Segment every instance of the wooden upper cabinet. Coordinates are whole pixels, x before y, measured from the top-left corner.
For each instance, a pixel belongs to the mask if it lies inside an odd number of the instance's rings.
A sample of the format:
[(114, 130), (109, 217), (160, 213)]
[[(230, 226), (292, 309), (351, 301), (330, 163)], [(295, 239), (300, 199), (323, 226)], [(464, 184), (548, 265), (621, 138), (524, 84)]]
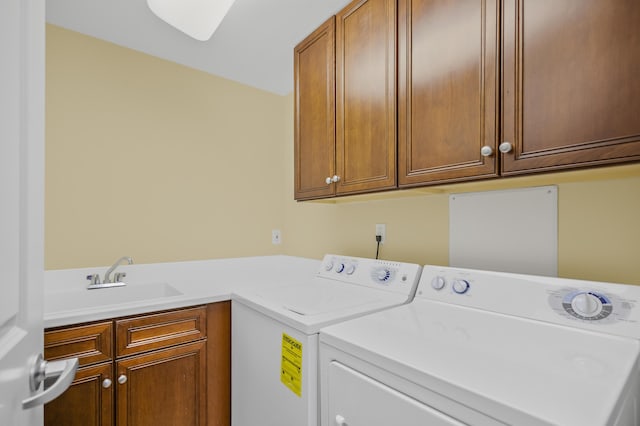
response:
[(503, 71), (503, 139), (513, 144), (513, 151), (503, 155), (502, 174), (514, 174), (627, 161), (640, 160), (640, 30), (640, 2), (636, 0), (603, 1), (599, 0), (503, 0), (503, 25), (504, 60)]
[[(404, 186), (496, 176), (498, 172), (497, 155), (499, 99), (498, 51), (499, 43), (499, 5), (497, 0), (399, 0), (398, 23), (398, 186)], [(486, 146), (494, 152), (483, 157), (481, 149)]]
[(294, 87), (295, 117), (294, 121), (295, 199), (307, 199), (331, 196), (335, 194), (335, 185), (325, 183), (327, 178), (335, 175), (335, 18), (332, 17), (294, 48)]
[(336, 173), (340, 179), (337, 183), (336, 194), (343, 194), (395, 188), (396, 182), (396, 0), (356, 0), (336, 15)]

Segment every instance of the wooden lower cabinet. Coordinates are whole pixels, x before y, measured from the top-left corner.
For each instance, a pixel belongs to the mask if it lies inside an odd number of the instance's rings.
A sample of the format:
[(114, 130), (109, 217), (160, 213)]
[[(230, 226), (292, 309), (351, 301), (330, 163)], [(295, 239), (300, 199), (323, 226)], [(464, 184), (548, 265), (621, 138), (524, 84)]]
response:
[(95, 323), (57, 328), (45, 331), (45, 358), (59, 359), (78, 356), (81, 365), (70, 388), (58, 398), (44, 406), (44, 424), (48, 426), (141, 426), (150, 425), (197, 426), (230, 426), (230, 302), (220, 302), (209, 305), (134, 316)]
[(56, 399), (45, 405), (44, 409), (45, 425), (58, 426), (109, 426), (114, 424), (114, 385), (104, 386), (113, 381), (113, 362), (79, 368), (72, 384), (65, 393)]
[(125, 359), (117, 362), (116, 366), (117, 388), (117, 425), (122, 426), (154, 426), (161, 425), (184, 426), (206, 425), (206, 342), (200, 341), (195, 343), (175, 347)]

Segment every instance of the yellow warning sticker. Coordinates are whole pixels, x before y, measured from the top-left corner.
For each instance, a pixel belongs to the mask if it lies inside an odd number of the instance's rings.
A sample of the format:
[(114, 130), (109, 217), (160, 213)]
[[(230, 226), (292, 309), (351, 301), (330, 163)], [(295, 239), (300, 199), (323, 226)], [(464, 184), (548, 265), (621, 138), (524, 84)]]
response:
[(282, 338), (281, 376), (281, 382), (293, 392), (300, 397), (301, 396), (302, 378), (302, 343), (293, 338), (285, 333), (283, 333)]

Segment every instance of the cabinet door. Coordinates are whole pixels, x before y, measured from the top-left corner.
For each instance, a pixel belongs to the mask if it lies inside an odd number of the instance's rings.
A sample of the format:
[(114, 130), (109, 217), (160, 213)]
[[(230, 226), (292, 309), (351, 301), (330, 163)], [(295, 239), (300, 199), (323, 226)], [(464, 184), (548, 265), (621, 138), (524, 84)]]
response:
[(503, 139), (513, 144), (513, 151), (503, 155), (502, 174), (512, 174), (572, 167), (640, 160), (640, 46), (640, 2), (636, 0), (603, 1), (599, 0), (503, 0), (503, 23), (504, 62), (503, 75)]
[(340, 179), (337, 183), (336, 193), (342, 194), (394, 188), (396, 183), (396, 0), (357, 0), (351, 3), (336, 16), (336, 169)]
[(335, 176), (335, 20), (333, 16), (297, 46), (294, 51), (295, 102), (294, 137), (295, 199), (306, 199), (332, 196), (335, 192), (335, 184), (326, 184), (326, 178)]
[[(496, 176), (498, 172), (496, 149), (498, 137), (498, 84), (499, 6), (497, 0), (399, 0), (398, 109), (399, 124), (398, 133), (398, 172), (399, 186), (408, 186), (428, 182), (433, 183)], [(480, 150), (485, 146), (491, 148), (492, 154), (483, 157)]]
[(197, 342), (123, 359), (116, 362), (117, 398), (116, 418), (119, 426), (154, 426), (161, 425), (184, 426), (206, 425), (206, 402), (207, 398), (206, 373), (206, 341)]
[(44, 425), (49, 426), (110, 426), (114, 424), (113, 413), (114, 409), (113, 400), (113, 362), (86, 367), (78, 369), (74, 380), (69, 388), (59, 397), (44, 406)]

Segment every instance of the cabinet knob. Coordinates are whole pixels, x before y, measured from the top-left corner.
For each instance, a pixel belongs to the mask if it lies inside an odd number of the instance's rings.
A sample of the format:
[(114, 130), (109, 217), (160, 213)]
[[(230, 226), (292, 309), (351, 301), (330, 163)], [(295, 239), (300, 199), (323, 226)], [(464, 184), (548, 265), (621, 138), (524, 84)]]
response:
[(493, 148), (490, 146), (486, 145), (482, 147), (480, 152), (483, 157), (488, 157), (492, 155), (493, 153)]
[(500, 152), (504, 153), (508, 153), (512, 151), (513, 147), (511, 143), (509, 142), (504, 142), (500, 144), (499, 147)]
[(348, 426), (345, 418), (339, 414), (335, 416), (335, 422), (336, 426)]
[(117, 380), (118, 380), (119, 385), (120, 384), (125, 384), (127, 381), (127, 377), (124, 375), (120, 375)]
[(332, 179), (331, 177), (327, 177), (325, 181), (327, 185), (330, 185), (332, 183)]
[(332, 179), (331, 178), (332, 182), (336, 183), (340, 181), (342, 179), (339, 176), (335, 175), (334, 175)]
[(112, 381), (111, 380), (107, 378), (108, 379), (104, 379), (102, 383), (102, 387), (105, 388), (105, 389), (110, 387), (112, 383)]

